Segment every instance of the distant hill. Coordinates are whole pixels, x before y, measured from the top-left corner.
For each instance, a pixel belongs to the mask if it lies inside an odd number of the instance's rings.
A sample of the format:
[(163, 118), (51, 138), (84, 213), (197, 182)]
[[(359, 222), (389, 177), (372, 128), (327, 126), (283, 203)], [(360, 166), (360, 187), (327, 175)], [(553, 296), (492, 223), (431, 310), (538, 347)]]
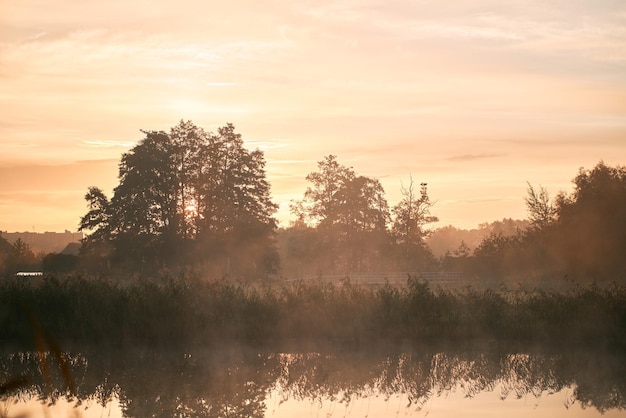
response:
[(435, 256), (440, 257), (446, 254), (448, 251), (453, 252), (458, 249), (463, 241), (470, 250), (474, 250), (481, 242), (484, 237), (491, 233), (500, 233), (505, 236), (514, 235), (520, 230), (526, 229), (531, 223), (527, 220), (514, 220), (509, 218), (505, 218), (500, 221), (480, 224), (478, 228), (468, 230), (464, 229), (460, 229), (450, 225), (434, 230), (426, 240), (426, 242)]
[(11, 244), (15, 243), (19, 239), (29, 245), (32, 251), (36, 254), (41, 252), (46, 253), (59, 253), (65, 249), (70, 243), (77, 243), (81, 241), (83, 237), (82, 232), (72, 232), (65, 230), (67, 231), (61, 233), (55, 232), (46, 232), (42, 233), (30, 232), (12, 232), (0, 231), (0, 236), (6, 240)]

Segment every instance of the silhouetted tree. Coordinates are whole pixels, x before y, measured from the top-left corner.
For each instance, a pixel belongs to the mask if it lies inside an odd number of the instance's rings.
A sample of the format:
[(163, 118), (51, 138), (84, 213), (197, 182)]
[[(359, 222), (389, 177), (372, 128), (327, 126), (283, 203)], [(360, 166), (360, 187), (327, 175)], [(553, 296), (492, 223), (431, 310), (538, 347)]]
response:
[(538, 229), (542, 229), (552, 224), (556, 220), (557, 211), (550, 198), (548, 190), (541, 186), (537, 192), (528, 182), (527, 196), (525, 200), (528, 211), (529, 217), (532, 227)]
[(429, 214), (433, 204), (429, 199), (426, 182), (421, 184), (419, 197), (415, 194), (413, 186), (413, 179), (411, 178), (408, 188), (402, 187), (402, 191), (403, 198), (392, 210), (393, 216), (392, 233), (397, 244), (402, 250), (404, 260), (402, 264), (405, 269), (412, 270), (419, 270), (424, 268), (426, 264), (432, 260), (432, 255), (425, 244), (425, 239), (428, 233), (424, 227), (426, 224), (439, 221), (437, 217)]
[(36, 256), (29, 245), (20, 238), (18, 238), (9, 248), (5, 248), (4, 260), (3, 261), (5, 274), (12, 275), (20, 271), (30, 271), (39, 270), (41, 267), (41, 257)]
[(537, 279), (566, 277), (585, 280), (623, 280), (626, 270), (624, 255), (626, 247), (626, 172), (624, 166), (610, 167), (601, 162), (590, 170), (581, 169), (573, 181), (575, 190), (569, 194), (560, 192), (552, 204), (546, 190), (541, 187), (538, 192), (529, 185), (526, 201), (531, 223), (529, 228), (508, 236), (496, 233), (488, 235), (475, 250), (471, 262), (473, 271), (483, 277), (489, 276), (501, 278)]
[(276, 225), (273, 215), (277, 208), (270, 198), (270, 187), (265, 177), (265, 160), (261, 150), (248, 151), (231, 123), (219, 129), (217, 134), (208, 133), (190, 122), (182, 121), (168, 133), (161, 131), (142, 131), (147, 136), (122, 157), (119, 168), (119, 182), (110, 203), (98, 188), (91, 188), (86, 196), (91, 211), (81, 220), (81, 230), (95, 230), (87, 240), (88, 244), (110, 242), (115, 246), (117, 259), (154, 266), (186, 260), (211, 262), (228, 259), (228, 270), (239, 273), (268, 272), (277, 270), (277, 258), (274, 240)]
[(306, 176), (306, 180), (312, 184), (307, 188), (303, 200), (296, 202), (292, 202), (292, 212), (313, 226), (324, 223), (327, 226), (331, 226), (337, 221), (338, 215), (337, 207), (338, 203), (336, 193), (356, 176), (353, 169), (340, 165), (335, 155), (328, 155), (323, 160), (318, 162), (318, 171), (310, 173)]
[(387, 244), (387, 225), (389, 221), (389, 211), (383, 188), (378, 180), (356, 175), (353, 169), (340, 165), (335, 155), (329, 155), (318, 163), (318, 171), (308, 174), (305, 179), (312, 184), (306, 190), (303, 200), (291, 204), (292, 211), (303, 223), (316, 227), (325, 245), (326, 266), (333, 272), (363, 271), (374, 268), (375, 261), (380, 261), (381, 247)]
[(492, 232), (483, 239), (480, 244), (473, 252), (472, 272), (483, 278), (502, 278), (512, 272), (521, 272), (518, 268), (522, 267), (521, 251), (520, 251), (522, 235), (506, 235)]
[(336, 208), (337, 214), (336, 227), (340, 234), (340, 242), (347, 251), (346, 267), (351, 271), (367, 271), (377, 268), (372, 264), (380, 263), (380, 249), (388, 243), (387, 225), (389, 221), (389, 210), (383, 187), (378, 180), (362, 176), (357, 176), (348, 181), (336, 192)]
[(90, 187), (85, 196), (88, 206), (88, 213), (81, 218), (78, 230), (82, 232), (87, 231), (92, 232), (83, 238), (83, 244), (80, 251), (83, 256), (90, 258), (90, 261), (86, 264), (102, 267), (102, 261), (112, 253), (111, 209), (110, 202), (102, 190), (96, 187)]
[(591, 170), (581, 169), (573, 181), (575, 190), (569, 195), (562, 193), (558, 195), (556, 201), (557, 221), (553, 235), (555, 242), (561, 249), (568, 268), (568, 273), (574, 275), (579, 274), (617, 279), (626, 275), (626, 264), (623, 257), (626, 252), (626, 166), (609, 167), (601, 161)]

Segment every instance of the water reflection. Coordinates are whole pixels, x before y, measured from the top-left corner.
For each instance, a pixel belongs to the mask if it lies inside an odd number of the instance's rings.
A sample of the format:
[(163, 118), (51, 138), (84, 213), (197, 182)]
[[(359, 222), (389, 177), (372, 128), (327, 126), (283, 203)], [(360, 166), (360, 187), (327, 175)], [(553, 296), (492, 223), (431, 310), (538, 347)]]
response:
[[(409, 408), (419, 409), (434, 397), (457, 391), (470, 398), (486, 391), (497, 391), (503, 400), (527, 397), (540, 398), (545, 395), (573, 388), (563, 406), (564, 413), (573, 403), (602, 412), (610, 410), (623, 410), (625, 406), (626, 366), (623, 354), (604, 351), (567, 351), (527, 350), (522, 353), (496, 349), (464, 350), (405, 350), (348, 348), (302, 353), (268, 353), (247, 348), (197, 349), (184, 353), (177, 351), (140, 349), (127, 350), (103, 349), (83, 351), (79, 354), (66, 353), (62, 357), (22, 352), (5, 354), (0, 361), (0, 417), (12, 416), (11, 403), (37, 399), (50, 403), (65, 400), (106, 405), (112, 400), (118, 401), (125, 417), (262, 417), (267, 415), (269, 397), (280, 402), (298, 400), (332, 400), (348, 405), (356, 399), (381, 396), (387, 399), (401, 395)], [(68, 365), (72, 380), (59, 367), (60, 362)]]

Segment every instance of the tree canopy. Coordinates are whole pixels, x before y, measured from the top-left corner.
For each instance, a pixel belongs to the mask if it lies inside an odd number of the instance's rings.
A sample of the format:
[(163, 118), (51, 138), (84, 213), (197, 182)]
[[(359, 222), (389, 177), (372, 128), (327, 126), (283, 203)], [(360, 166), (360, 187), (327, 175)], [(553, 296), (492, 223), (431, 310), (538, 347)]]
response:
[[(316, 260), (317, 271), (336, 274), (349, 272), (380, 271), (388, 268), (409, 270), (423, 267), (432, 256), (425, 246), (423, 240), (426, 235), (422, 227), (426, 223), (437, 220), (429, 214), (431, 204), (424, 184), (419, 199), (413, 195), (412, 182), (409, 190), (405, 190), (404, 199), (394, 208), (392, 217), (382, 184), (376, 179), (356, 174), (353, 168), (341, 165), (333, 154), (318, 162), (318, 170), (307, 175), (306, 179), (309, 183), (302, 200), (292, 202), (292, 211), (297, 217), (297, 229), (289, 238), (290, 252), (305, 255), (309, 259), (300, 261), (310, 266), (312, 258)], [(311, 232), (305, 233), (306, 228), (312, 228)]]
[[(181, 121), (169, 131), (143, 131), (144, 137), (137, 145), (122, 155), (119, 165), (119, 181), (110, 200), (98, 187), (90, 187), (85, 195), (88, 211), (80, 221), (79, 231), (90, 231), (82, 248), (82, 259), (99, 268), (117, 266), (143, 270), (201, 265), (209, 274), (257, 277), (278, 273), (280, 261), (285, 275), (313, 275), (392, 271), (420, 272), (435, 268), (455, 268), (482, 277), (570, 275), (600, 278), (626, 274), (623, 258), (626, 243), (626, 167), (608, 167), (602, 161), (591, 170), (581, 169), (573, 181), (575, 190), (569, 194), (561, 192), (552, 200), (546, 188), (528, 185), (525, 201), (528, 211), (527, 227), (501, 225), (507, 231), (494, 229), (472, 250), (464, 241), (456, 251), (447, 253), (437, 260), (426, 243), (427, 225), (439, 220), (431, 212), (433, 205), (425, 182), (415, 191), (412, 177), (407, 187), (401, 187), (402, 198), (390, 209), (380, 180), (359, 174), (351, 167), (341, 165), (335, 155), (325, 156), (305, 178), (308, 184), (301, 200), (292, 201), (291, 210), (297, 219), (291, 227), (281, 229), (277, 237), (276, 204), (271, 199), (263, 151), (246, 149), (242, 138), (231, 123), (219, 128), (216, 133), (208, 132), (188, 121)], [(0, 257), (0, 264), (7, 264), (8, 254), (22, 254), (16, 246)], [(282, 260), (278, 255), (277, 238), (281, 241)]]
[[(91, 187), (85, 197), (90, 211), (81, 219), (79, 230), (93, 231), (86, 241), (86, 251), (109, 244), (114, 248), (113, 259), (119, 261), (140, 260), (144, 263), (165, 263), (171, 265), (178, 261), (212, 261), (221, 260), (227, 273), (243, 274), (262, 273), (267, 274), (277, 269), (277, 259), (274, 241), (276, 222), (273, 216), (278, 206), (270, 199), (270, 186), (266, 178), (264, 154), (259, 150), (248, 151), (232, 123), (220, 128), (216, 134), (206, 132), (189, 121), (182, 121), (167, 133), (162, 131), (142, 131), (146, 137), (122, 157), (119, 166), (119, 182), (110, 201), (99, 188)], [(251, 251), (242, 257), (241, 252), (244, 248)]]
[(495, 234), (488, 236), (474, 252), (471, 270), (483, 277), (488, 276), (527, 278), (568, 277), (573, 279), (598, 280), (622, 280), (626, 272), (624, 257), (626, 250), (626, 168), (622, 166), (610, 167), (601, 161), (592, 169), (580, 169), (578, 175), (573, 179), (574, 191), (570, 193), (560, 192), (553, 200), (542, 186), (536, 191), (530, 184), (526, 201), (531, 227), (520, 231), (514, 236)]

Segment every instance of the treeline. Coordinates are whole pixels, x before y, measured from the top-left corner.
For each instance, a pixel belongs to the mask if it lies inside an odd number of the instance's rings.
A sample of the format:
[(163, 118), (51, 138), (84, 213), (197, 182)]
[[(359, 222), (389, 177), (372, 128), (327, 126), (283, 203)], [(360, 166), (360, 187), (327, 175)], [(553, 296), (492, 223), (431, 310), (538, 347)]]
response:
[[(552, 200), (544, 188), (529, 185), (526, 200), (529, 216), (528, 224), (512, 232), (512, 223), (502, 223), (478, 243), (461, 242), (455, 250), (436, 256), (428, 245), (429, 224), (438, 220), (431, 212), (433, 208), (426, 183), (414, 184), (412, 177), (401, 187), (402, 199), (390, 208), (381, 183), (376, 179), (358, 174), (353, 168), (340, 164), (336, 156), (328, 155), (318, 162), (317, 170), (306, 175), (308, 185), (301, 200), (291, 201), (291, 210), (296, 220), (288, 227), (279, 229), (275, 214), (277, 206), (270, 198), (270, 185), (266, 178), (264, 154), (259, 150), (248, 151), (231, 123), (210, 134), (189, 121), (182, 121), (169, 131), (143, 131), (146, 137), (120, 158), (119, 183), (110, 199), (98, 187), (90, 187), (85, 197), (89, 210), (80, 220), (80, 231), (89, 233), (84, 240), (79, 256), (51, 255), (40, 261), (44, 271), (55, 273), (79, 272), (119, 276), (160, 277), (192, 270), (211, 278), (255, 279), (313, 277), (369, 272), (418, 272), (443, 270), (463, 273), (468, 278), (516, 279), (568, 277), (572, 279), (622, 281), (626, 276), (626, 171), (623, 166), (611, 167), (600, 162), (591, 170), (582, 169), (574, 179), (574, 192), (561, 192)], [(9, 275), (29, 257), (28, 248), (8, 249), (0, 239), (0, 270)]]
[[(626, 276), (626, 170), (624, 166), (610, 167), (601, 162), (590, 170), (581, 169), (573, 181), (575, 190), (570, 194), (561, 191), (553, 200), (544, 187), (536, 188), (529, 184), (526, 198), (529, 220), (524, 223), (507, 220), (482, 227), (490, 232), (472, 249), (464, 240), (455, 249), (435, 258), (427, 240), (429, 233), (425, 226), (436, 218), (430, 215), (431, 205), (424, 182), (418, 194), (414, 192), (412, 183), (403, 191), (404, 199), (389, 212), (382, 194), (349, 191), (355, 175), (336, 176), (348, 169), (337, 164), (332, 155), (319, 164), (320, 171), (306, 177), (314, 185), (307, 189), (303, 201), (296, 203), (297, 223), (279, 233), (283, 272), (292, 277), (301, 277), (352, 272), (385, 271), (419, 272), (437, 270), (463, 273), (467, 279), (514, 280), (519, 281), (567, 278), (576, 281), (611, 281), (624, 282)], [(374, 186), (361, 189), (356, 190), (382, 190)], [(435, 233), (439, 236), (446, 234), (444, 229)]]
[(431, 206), (425, 182), (416, 190), (412, 180), (402, 189), (403, 199), (395, 207), (389, 208), (382, 186), (378, 180), (357, 174), (352, 168), (341, 165), (335, 156), (328, 156), (318, 163), (318, 170), (307, 175), (308, 186), (302, 200), (292, 202), (292, 211), (297, 219), (291, 227), (279, 230), (274, 216), (278, 206), (270, 198), (270, 186), (266, 178), (264, 154), (259, 150), (249, 151), (243, 145), (243, 140), (230, 124), (218, 129), (217, 133), (206, 132), (192, 123), (182, 121), (168, 132), (143, 131), (146, 137), (120, 159), (119, 183), (110, 199), (98, 187), (90, 187), (85, 197), (89, 211), (80, 221), (79, 230), (87, 232), (76, 266), (68, 266), (69, 261), (53, 257), (43, 264), (44, 271), (57, 272), (75, 271), (137, 275), (161, 275), (195, 269), (212, 278), (261, 279), (290, 275), (297, 271), (309, 274), (341, 274), (353, 271), (378, 271), (382, 268), (409, 271), (430, 270), (436, 261), (423, 242), (426, 235), (424, 225), (438, 219), (429, 213)]
[(469, 272), (479, 277), (506, 278), (518, 279), (560, 277), (591, 280), (624, 282), (626, 275), (626, 176), (626, 167), (611, 167), (600, 162), (591, 170), (581, 169), (573, 181), (575, 190), (570, 194), (561, 192), (552, 200), (545, 188), (529, 186), (526, 200), (531, 226), (510, 236), (494, 233), (487, 236), (471, 254), (454, 254), (443, 259), (443, 267)]
[(509, 291), (473, 290), (455, 291), (431, 288), (427, 283), (411, 276), (403, 287), (386, 285), (376, 289), (345, 282), (339, 285), (321, 281), (301, 281), (273, 286), (255, 287), (224, 280), (210, 282), (197, 278), (169, 279), (161, 283), (139, 281), (124, 285), (98, 279), (48, 277), (28, 283), (16, 279), (0, 282), (0, 341), (18, 348), (31, 347), (33, 338), (41, 344), (59, 344), (67, 349), (92, 345), (101, 347), (107, 344), (131, 347), (139, 346), (166, 347), (223, 347), (233, 343), (283, 350), (307, 345), (342, 344), (358, 345), (406, 343), (410, 345), (449, 344), (489, 341), (512, 345), (513, 349), (536, 343), (549, 345), (611, 347), (621, 353), (626, 347), (626, 288), (617, 285), (606, 289), (595, 286), (579, 286), (566, 291)]

